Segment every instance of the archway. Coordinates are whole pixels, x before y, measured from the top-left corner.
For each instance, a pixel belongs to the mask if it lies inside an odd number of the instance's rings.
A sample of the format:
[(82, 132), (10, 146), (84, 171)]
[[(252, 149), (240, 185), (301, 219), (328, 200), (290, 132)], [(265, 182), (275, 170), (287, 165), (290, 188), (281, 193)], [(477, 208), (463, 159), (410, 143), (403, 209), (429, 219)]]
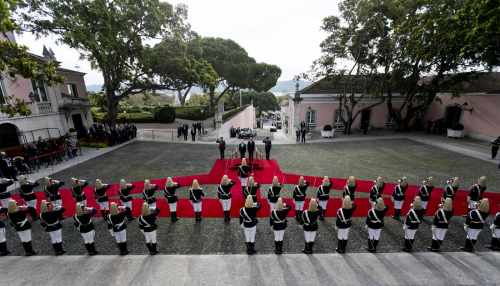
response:
[(8, 123), (2, 123), (4, 124), (0, 124), (0, 149), (5, 148), (12, 147), (20, 145), (19, 137), (18, 133), (18, 129), (14, 124)]

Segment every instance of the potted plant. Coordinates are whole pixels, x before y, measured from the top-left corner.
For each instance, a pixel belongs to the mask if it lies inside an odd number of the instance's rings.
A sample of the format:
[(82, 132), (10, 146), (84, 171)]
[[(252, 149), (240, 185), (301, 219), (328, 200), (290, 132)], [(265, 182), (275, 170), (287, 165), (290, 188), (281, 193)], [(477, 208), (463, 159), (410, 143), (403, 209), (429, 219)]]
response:
[(452, 138), (463, 138), (464, 136), (464, 127), (462, 124), (458, 123), (456, 124), (454, 124), (454, 125), (447, 129), (447, 137)]
[(324, 138), (333, 138), (334, 136), (334, 130), (331, 125), (325, 125), (322, 130), (321, 132), (321, 136)]

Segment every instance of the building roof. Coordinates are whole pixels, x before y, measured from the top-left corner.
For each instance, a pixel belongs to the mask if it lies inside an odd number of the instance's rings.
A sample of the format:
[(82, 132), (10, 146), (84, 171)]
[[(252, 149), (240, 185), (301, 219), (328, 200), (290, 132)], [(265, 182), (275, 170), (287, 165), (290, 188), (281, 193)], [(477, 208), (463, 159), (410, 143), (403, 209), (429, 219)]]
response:
[[(500, 72), (491, 72), (487, 73), (467, 73), (453, 74), (461, 81), (448, 83), (441, 88), (440, 92), (474, 93), (500, 94)], [(344, 76), (326, 77), (314, 83), (300, 91), (301, 94), (339, 94), (344, 93), (346, 87), (350, 89), (348, 92), (363, 93), (368, 88), (366, 82), (367, 77), (355, 75), (353, 76)], [(423, 78), (423, 82), (430, 82), (432, 76)], [(443, 82), (447, 82), (452, 77), (446, 77)], [(392, 92), (398, 92), (396, 87)]]
[[(28, 53), (28, 54), (37, 60), (42, 61), (54, 60), (55, 58), (54, 59), (45, 57), (29, 52)], [(57, 71), (62, 72), (73, 73), (83, 75), (87, 74), (85, 73), (69, 69), (59, 67), (58, 66)], [(58, 64), (60, 64), (60, 62), (56, 60), (54, 61)]]

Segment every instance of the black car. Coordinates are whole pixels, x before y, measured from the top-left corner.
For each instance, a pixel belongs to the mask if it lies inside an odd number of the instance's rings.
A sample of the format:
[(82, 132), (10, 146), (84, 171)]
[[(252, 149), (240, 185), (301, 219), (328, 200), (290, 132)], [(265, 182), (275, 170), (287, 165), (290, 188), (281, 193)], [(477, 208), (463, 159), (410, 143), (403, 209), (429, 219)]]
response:
[(238, 136), (238, 138), (243, 139), (247, 139), (256, 137), (256, 131), (253, 130), (249, 128), (242, 128), (239, 133)]

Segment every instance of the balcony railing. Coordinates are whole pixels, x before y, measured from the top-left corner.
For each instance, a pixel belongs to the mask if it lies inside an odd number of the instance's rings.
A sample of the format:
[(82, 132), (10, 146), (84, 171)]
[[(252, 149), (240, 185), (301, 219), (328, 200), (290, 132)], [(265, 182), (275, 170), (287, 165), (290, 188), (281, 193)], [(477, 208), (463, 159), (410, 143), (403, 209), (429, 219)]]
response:
[(62, 93), (62, 101), (59, 108), (66, 109), (86, 107), (89, 107), (90, 105), (88, 98), (84, 97), (74, 97), (68, 94)]
[(39, 114), (46, 114), (51, 113), (53, 112), (51, 103), (49, 102), (38, 102), (37, 105), (38, 110)]

